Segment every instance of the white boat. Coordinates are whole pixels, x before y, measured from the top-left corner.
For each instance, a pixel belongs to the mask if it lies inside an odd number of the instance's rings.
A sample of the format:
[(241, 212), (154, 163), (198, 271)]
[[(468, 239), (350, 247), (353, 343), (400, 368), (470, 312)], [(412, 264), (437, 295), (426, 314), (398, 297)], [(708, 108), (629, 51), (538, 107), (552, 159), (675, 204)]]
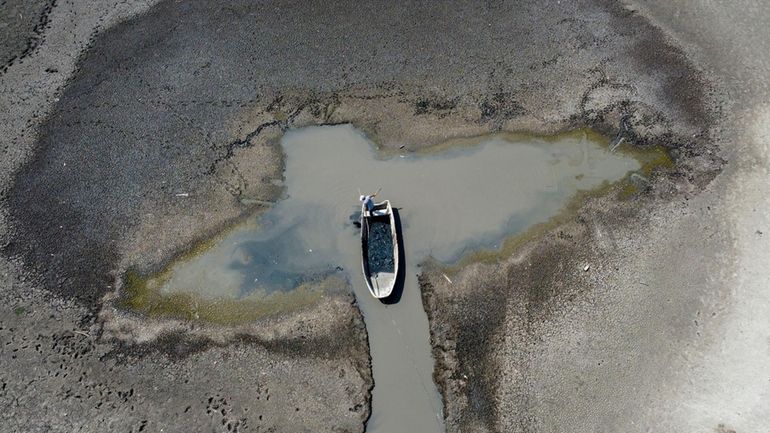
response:
[(399, 269), (399, 243), (393, 210), (389, 201), (385, 201), (376, 204), (371, 212), (366, 209), (366, 205), (362, 205), (361, 220), (362, 265), (364, 276), (368, 287), (374, 298), (386, 298), (391, 294), (395, 286)]

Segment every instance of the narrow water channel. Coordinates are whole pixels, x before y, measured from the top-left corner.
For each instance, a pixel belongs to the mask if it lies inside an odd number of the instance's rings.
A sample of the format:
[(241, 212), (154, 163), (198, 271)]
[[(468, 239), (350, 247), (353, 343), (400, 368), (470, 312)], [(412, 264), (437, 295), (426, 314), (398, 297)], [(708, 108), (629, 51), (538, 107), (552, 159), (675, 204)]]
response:
[[(350, 281), (364, 315), (370, 342), (374, 376), (373, 413), (366, 430), (370, 432), (443, 432), (441, 400), (432, 378), (433, 367), (427, 321), (417, 284), (418, 262), (429, 256), (451, 263), (467, 252), (481, 248), (495, 248), (502, 239), (556, 214), (576, 191), (595, 188), (606, 181), (617, 180), (641, 165), (633, 158), (610, 152), (584, 135), (572, 134), (550, 140), (512, 136), (491, 136), (424, 154), (404, 154), (383, 158), (362, 134), (349, 125), (307, 128), (287, 132), (282, 141), (286, 157), (286, 197), (252, 224), (235, 230), (203, 254), (175, 265), (159, 285), (161, 293), (190, 292), (205, 298), (269, 297), (272, 293), (287, 292), (332, 273), (343, 274)], [(389, 199), (398, 210), (402, 221), (406, 271), (403, 292), (398, 303), (386, 304), (370, 296), (361, 273), (359, 232), (352, 222), (357, 220), (359, 190), (369, 192), (383, 188), (378, 198)]]

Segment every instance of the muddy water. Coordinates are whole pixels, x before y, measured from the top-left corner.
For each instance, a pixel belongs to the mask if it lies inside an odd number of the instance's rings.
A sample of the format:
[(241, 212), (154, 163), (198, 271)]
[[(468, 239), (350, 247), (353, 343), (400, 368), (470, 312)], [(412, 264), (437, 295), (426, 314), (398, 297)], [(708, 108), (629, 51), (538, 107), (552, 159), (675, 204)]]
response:
[[(374, 376), (373, 413), (366, 430), (373, 432), (442, 432), (441, 401), (432, 379), (433, 363), (430, 350), (427, 320), (418, 290), (416, 264), (429, 255), (443, 261), (453, 261), (469, 250), (496, 247), (502, 238), (555, 215), (577, 190), (594, 188), (640, 167), (637, 160), (610, 152), (578, 133), (550, 140), (495, 136), (444, 148), (439, 152), (380, 157), (366, 138), (350, 126), (311, 127), (288, 132), (282, 140), (286, 156), (286, 197), (251, 225), (238, 228), (201, 256), (175, 266), (161, 284), (161, 292), (192, 292), (205, 298), (270, 296), (336, 272), (348, 276), (365, 318), (370, 341)], [(400, 303), (384, 304), (370, 296), (361, 273), (359, 231), (352, 223), (357, 218), (359, 189), (370, 192), (383, 188), (379, 198), (388, 199), (398, 208), (403, 227), (406, 272)]]

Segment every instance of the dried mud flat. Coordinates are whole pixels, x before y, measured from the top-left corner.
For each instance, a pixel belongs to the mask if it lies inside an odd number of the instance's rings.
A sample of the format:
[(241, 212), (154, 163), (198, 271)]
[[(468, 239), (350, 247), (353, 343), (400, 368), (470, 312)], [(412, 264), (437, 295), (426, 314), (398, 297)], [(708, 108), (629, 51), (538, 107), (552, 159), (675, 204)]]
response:
[[(679, 371), (664, 368), (667, 360), (707, 350), (704, 325), (713, 338), (728, 314), (718, 307), (730, 300), (730, 237), (713, 183), (730, 155), (721, 145), (732, 132), (724, 104), (734, 104), (730, 86), (695, 66), (668, 33), (654, 26), (631, 6), (601, 1), (493, 4), (251, 3), (124, 2), (117, 6), (108, 1), (55, 3), (23, 28), (30, 42), (7, 47), (18, 56), (3, 67), (0, 186), (2, 387), (3, 425), (11, 431), (77, 431), (192, 431), (208, 425), (215, 431), (361, 431), (368, 416), (371, 381), (365, 332), (360, 315), (348, 295), (329, 295), (315, 308), (234, 328), (146, 318), (115, 308), (113, 294), (127, 268), (151, 273), (193, 244), (280, 198), (283, 163), (279, 140), (286, 128), (352, 122), (385, 148), (404, 144), (411, 149), (456, 137), (508, 129), (546, 133), (587, 126), (639, 146), (659, 144), (671, 149), (676, 168), (653, 173), (638, 193), (620, 203), (614, 191), (578, 206), (573, 216), (498, 259), (454, 269), (450, 285), (435, 265), (428, 264), (422, 279), (449, 431), (611, 430), (642, 431), (642, 426), (681, 426), (687, 423), (654, 417), (674, 400)], [(714, 420), (713, 427), (733, 428), (730, 420)]]

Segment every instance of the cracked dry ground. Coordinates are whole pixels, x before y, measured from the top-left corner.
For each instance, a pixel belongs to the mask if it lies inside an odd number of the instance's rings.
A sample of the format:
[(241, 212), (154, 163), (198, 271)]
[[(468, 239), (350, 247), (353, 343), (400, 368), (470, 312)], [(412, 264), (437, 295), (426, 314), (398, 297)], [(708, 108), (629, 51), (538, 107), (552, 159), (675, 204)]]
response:
[[(213, 431), (361, 431), (368, 416), (371, 372), (361, 318), (348, 295), (329, 296), (319, 306), (292, 316), (226, 329), (181, 321), (161, 321), (114, 309), (109, 295), (129, 267), (146, 273), (160, 268), (185, 248), (264, 207), (281, 196), (282, 154), (278, 140), (285, 129), (321, 123), (352, 122), (385, 148), (404, 145), (411, 149), (453, 138), (500, 130), (528, 130), (544, 134), (586, 125), (614, 135), (625, 118), (624, 137), (637, 145), (653, 143), (668, 146), (677, 160), (676, 171), (661, 178), (686, 192), (706, 184), (719, 169), (720, 159), (710, 151), (707, 132), (719, 109), (705, 93), (714, 91), (680, 51), (632, 10), (610, 1), (487, 3), (336, 2), (334, 3), (160, 2), (145, 13), (97, 33), (96, 23), (80, 22), (71, 11), (88, 7), (84, 2), (57, 4), (46, 15), (46, 29), (21, 63), (32, 71), (17, 73), (19, 59), (3, 66), (8, 101), (36, 85), (35, 69), (42, 75), (58, 57), (77, 58), (45, 37), (68, 27), (94, 25), (92, 43), (84, 50), (64, 88), (3, 140), (5, 147), (28, 146), (11, 164), (15, 177), (1, 186), (3, 217), (2, 403), (4, 424), (18, 431), (122, 429), (127, 431), (187, 431), (209, 425)], [(477, 429), (499, 430), (496, 385), (472, 387), (477, 416), (453, 413), (455, 401), (463, 402), (462, 387), (457, 395), (445, 390), (451, 430), (458, 414)], [(486, 356), (485, 340), (468, 342), (468, 355)], [(189, 200), (178, 200), (177, 193), (189, 194)]]

